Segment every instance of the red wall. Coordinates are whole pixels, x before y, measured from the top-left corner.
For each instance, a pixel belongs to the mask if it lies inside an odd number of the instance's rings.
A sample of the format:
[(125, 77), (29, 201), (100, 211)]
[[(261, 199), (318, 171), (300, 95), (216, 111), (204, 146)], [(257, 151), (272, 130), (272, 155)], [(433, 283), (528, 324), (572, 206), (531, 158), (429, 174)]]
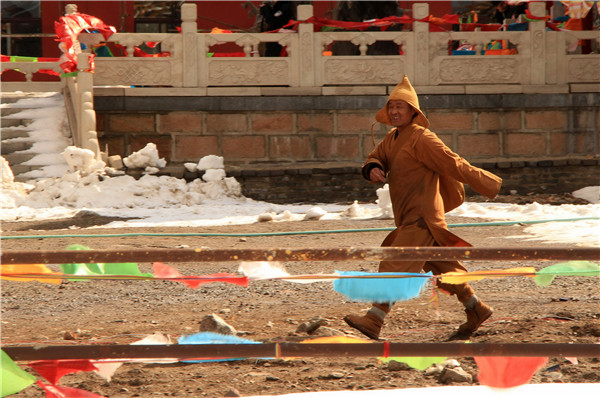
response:
[[(198, 12), (198, 29), (209, 32), (214, 26), (223, 29), (246, 30), (252, 27), (255, 20), (255, 16), (242, 7), (243, 1), (196, 1)], [(134, 32), (134, 1), (80, 1), (76, 2), (79, 12), (92, 15), (102, 20), (106, 24), (114, 26), (120, 32)], [(64, 13), (64, 6), (74, 1), (41, 1), (42, 33), (54, 33), (54, 24)], [(313, 1), (314, 16), (331, 19), (331, 11), (337, 2), (332, 0), (325, 0), (321, 1)], [(451, 1), (430, 1), (430, 14), (440, 17), (451, 12)], [(50, 57), (59, 57), (60, 53), (56, 41), (52, 38), (43, 38), (42, 47), (44, 53), (39, 56)], [(410, 10), (415, 1), (399, 1), (399, 7)], [(260, 1), (251, 1), (256, 6), (260, 5)]]

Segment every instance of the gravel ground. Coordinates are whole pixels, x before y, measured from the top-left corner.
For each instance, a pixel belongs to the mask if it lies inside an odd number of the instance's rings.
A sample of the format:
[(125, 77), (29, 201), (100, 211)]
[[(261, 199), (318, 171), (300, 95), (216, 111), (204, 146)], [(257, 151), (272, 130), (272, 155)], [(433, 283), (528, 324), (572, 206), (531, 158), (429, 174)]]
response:
[[(266, 342), (303, 340), (319, 336), (296, 332), (298, 325), (318, 316), (327, 320), (327, 327), (349, 336), (362, 337), (343, 322), (343, 315), (368, 309), (368, 304), (352, 302), (333, 290), (331, 283), (296, 284), (283, 281), (252, 281), (248, 288), (219, 283), (192, 289), (176, 282), (162, 281), (92, 281), (64, 282), (60, 285), (3, 281), (1, 285), (2, 345), (65, 344), (127, 344), (154, 333), (164, 333), (174, 338), (198, 332), (200, 320), (208, 314), (217, 314), (249, 339)], [(439, 375), (402, 367), (390, 367), (374, 358), (355, 357), (242, 360), (234, 362), (157, 364), (127, 363), (118, 369), (110, 382), (90, 372), (64, 376), (60, 384), (84, 389), (109, 397), (133, 397), (162, 396), (203, 397), (269, 395), (308, 391), (382, 389), (435, 386), (447, 383)], [(600, 292), (595, 277), (559, 277), (549, 287), (538, 287), (529, 277), (483, 279), (472, 284), (480, 298), (494, 307), (495, 313), (471, 339), (477, 343), (598, 343), (600, 339)], [(76, 243), (97, 249), (204, 247), (219, 248), (301, 248), (378, 247), (387, 232), (355, 232), (333, 234), (266, 237), (189, 237), (49, 238), (2, 241), (2, 250), (59, 250)], [(163, 233), (226, 232), (230, 233), (382, 228), (393, 226), (391, 220), (262, 223), (250, 225), (198, 228), (86, 229), (90, 225), (102, 225), (110, 221), (89, 213), (72, 219), (37, 222), (5, 222), (2, 226), (3, 235), (43, 235), (144, 232)], [(446, 339), (464, 319), (464, 313), (455, 298), (440, 294), (437, 308), (432, 301), (432, 288), (418, 298), (397, 304), (387, 318), (381, 337), (392, 342), (440, 342)], [(563, 358), (550, 358), (546, 367), (535, 374), (531, 383), (600, 382), (600, 358), (580, 358), (576, 365)], [(514, 237), (523, 234), (523, 225), (491, 227), (460, 227), (452, 231), (478, 247), (530, 247), (535, 246)], [(284, 264), (291, 274), (329, 272), (336, 270), (376, 271), (376, 262), (298, 262)], [(236, 273), (239, 263), (167, 263), (186, 275), (200, 275), (221, 272)], [(517, 261), (507, 262), (465, 261), (468, 270), (500, 269), (521, 266), (545, 267), (553, 263), (540, 261)], [(456, 358), (473, 380), (453, 384), (477, 384), (477, 367), (472, 357)], [(43, 397), (44, 393), (38, 386), (31, 386), (14, 397)], [(449, 217), (448, 223), (490, 221)], [(570, 203), (567, 198), (547, 198), (549, 202)], [(152, 272), (151, 264), (141, 263), (142, 272)], [(74, 224), (81, 229), (64, 230)], [(536, 242), (535, 247), (551, 246)], [(32, 373), (26, 363), (19, 364)]]

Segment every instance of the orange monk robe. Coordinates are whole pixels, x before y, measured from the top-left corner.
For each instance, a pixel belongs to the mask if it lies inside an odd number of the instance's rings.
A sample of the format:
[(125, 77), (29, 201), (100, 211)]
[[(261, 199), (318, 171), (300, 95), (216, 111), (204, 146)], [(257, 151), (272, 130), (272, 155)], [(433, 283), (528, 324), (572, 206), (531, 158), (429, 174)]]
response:
[[(448, 230), (444, 214), (464, 203), (464, 191), (463, 182), (479, 193), (493, 199), (498, 194), (502, 180), (494, 174), (471, 165), (464, 159), (452, 151), (429, 129), (413, 123), (399, 130), (394, 127), (369, 155), (363, 167), (363, 176), (369, 180), (368, 175), (374, 164), (381, 168), (387, 175), (396, 228), (384, 241), (383, 246), (399, 246), (398, 242), (402, 242), (402, 246), (472, 246)], [(466, 270), (457, 262), (447, 262), (448, 269), (439, 270), (448, 273), (453, 267), (457, 270)], [(434, 243), (418, 237), (419, 229), (432, 236)], [(427, 231), (416, 226), (424, 221)], [(405, 270), (410, 269), (410, 262), (401, 262), (406, 265)], [(420, 272), (413, 267), (409, 272)]]

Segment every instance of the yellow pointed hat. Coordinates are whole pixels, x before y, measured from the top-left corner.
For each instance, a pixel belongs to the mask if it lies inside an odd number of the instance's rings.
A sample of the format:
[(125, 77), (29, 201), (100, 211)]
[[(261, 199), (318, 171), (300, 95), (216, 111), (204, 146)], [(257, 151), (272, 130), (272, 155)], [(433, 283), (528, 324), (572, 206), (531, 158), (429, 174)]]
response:
[(429, 122), (420, 109), (417, 94), (411, 84), (406, 75), (405, 74), (402, 82), (397, 85), (391, 93), (385, 106), (376, 113), (376, 120), (381, 123), (388, 125), (392, 125), (391, 121), (388, 114), (388, 102), (391, 100), (402, 100), (407, 102), (410, 106), (416, 110), (417, 114), (413, 120), (413, 122), (426, 128), (429, 128)]

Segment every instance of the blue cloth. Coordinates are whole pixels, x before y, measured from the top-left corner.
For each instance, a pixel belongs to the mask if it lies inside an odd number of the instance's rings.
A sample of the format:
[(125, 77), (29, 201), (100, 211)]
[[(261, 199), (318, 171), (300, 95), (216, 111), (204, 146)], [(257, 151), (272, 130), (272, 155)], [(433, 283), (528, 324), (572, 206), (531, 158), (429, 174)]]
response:
[[(201, 332), (191, 335), (182, 336), (178, 341), (178, 344), (261, 344), (260, 342), (244, 339), (236, 336), (219, 334), (220, 333), (206, 332)], [(189, 360), (180, 362), (194, 363), (215, 362), (232, 361), (246, 359), (244, 358), (217, 358), (213, 359)]]
[(336, 271), (339, 275), (344, 276), (405, 276), (396, 278), (348, 278), (336, 279), (334, 282), (334, 290), (355, 301), (386, 303), (389, 302), (404, 301), (418, 297), (426, 283), (433, 274), (430, 272), (426, 274), (414, 273), (372, 273), (352, 271)]

